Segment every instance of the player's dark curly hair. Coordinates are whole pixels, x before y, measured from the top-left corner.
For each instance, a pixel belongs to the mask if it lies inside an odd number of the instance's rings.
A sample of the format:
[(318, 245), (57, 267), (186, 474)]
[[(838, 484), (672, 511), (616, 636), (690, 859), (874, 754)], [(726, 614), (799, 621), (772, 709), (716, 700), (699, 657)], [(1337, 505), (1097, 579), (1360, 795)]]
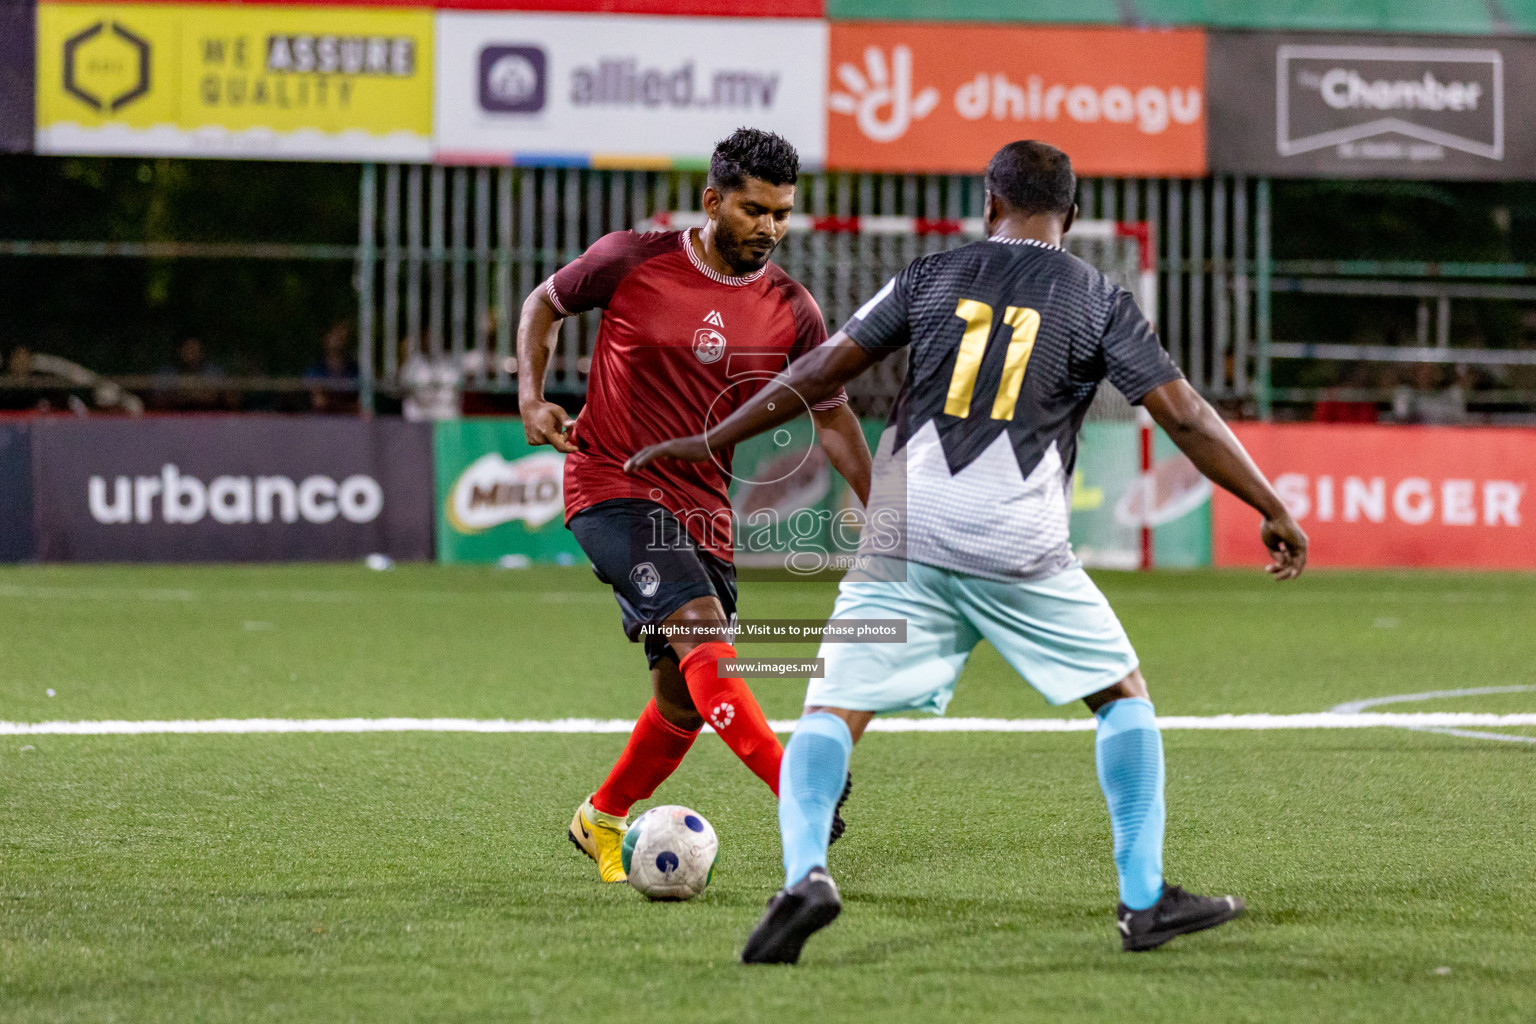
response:
[(985, 187), (1012, 210), (1024, 214), (1051, 213), (1068, 214), (1075, 204), (1076, 178), (1067, 154), (1043, 142), (1029, 140), (1011, 142), (998, 151), (990, 160), (985, 173)]
[(721, 193), (741, 188), (749, 177), (759, 179), (774, 185), (795, 184), (798, 178), (799, 156), (794, 146), (777, 133), (744, 127), (738, 129), (715, 146), (711, 159), (707, 183)]

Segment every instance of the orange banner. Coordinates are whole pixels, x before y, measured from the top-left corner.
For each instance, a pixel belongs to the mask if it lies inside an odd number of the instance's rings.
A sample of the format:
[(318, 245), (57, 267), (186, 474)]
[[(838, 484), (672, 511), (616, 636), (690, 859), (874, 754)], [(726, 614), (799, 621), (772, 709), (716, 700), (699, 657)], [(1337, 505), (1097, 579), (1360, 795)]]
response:
[[(1320, 567), (1411, 567), (1536, 569), (1536, 518), (1525, 505), (1536, 484), (1536, 430), (1523, 429), (1299, 424), (1233, 424), (1233, 429), (1311, 538), (1310, 564)], [(1213, 510), (1214, 558), (1217, 566), (1258, 565), (1266, 558), (1258, 540), (1259, 514), (1218, 488)]]
[(1146, 31), (1110, 28), (1027, 28), (899, 23), (834, 23), (831, 28), (829, 107), (829, 166), (852, 170), (976, 173), (1002, 144), (1019, 139), (1041, 139), (1068, 152), (1080, 176), (1202, 177), (1206, 168), (1205, 35), (1197, 30)]

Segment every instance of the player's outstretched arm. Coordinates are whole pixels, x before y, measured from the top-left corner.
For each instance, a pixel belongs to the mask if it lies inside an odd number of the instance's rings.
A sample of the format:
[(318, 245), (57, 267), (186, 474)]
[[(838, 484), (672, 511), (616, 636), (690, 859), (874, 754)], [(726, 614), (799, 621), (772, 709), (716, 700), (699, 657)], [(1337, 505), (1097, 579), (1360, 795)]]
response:
[(1143, 404), (1154, 420), (1205, 476), (1254, 508), (1264, 517), (1260, 538), (1271, 553), (1272, 563), (1265, 568), (1281, 581), (1297, 577), (1306, 565), (1308, 540), (1265, 477), (1219, 415), (1187, 381), (1181, 379), (1157, 387), (1143, 397)]
[(517, 335), (519, 408), (527, 441), (532, 445), (550, 444), (561, 452), (570, 453), (578, 450), (568, 437), (571, 420), (562, 407), (545, 399), (543, 389), (549, 358), (557, 343), (560, 322), (564, 317), (549, 300), (545, 286), (541, 285), (530, 294), (522, 305)]
[(863, 505), (867, 505), (872, 467), (871, 455), (858, 417), (845, 402), (827, 411), (812, 411), (812, 416), (822, 448), (832, 466), (849, 484)]
[(630, 457), (623, 468), (632, 473), (659, 459), (667, 458), (693, 462), (706, 461), (711, 451), (732, 445), (796, 418), (807, 408), (832, 396), (841, 386), (866, 370), (880, 359), (840, 331), (836, 335), (793, 363), (745, 404), (705, 434), (676, 438), (649, 446)]

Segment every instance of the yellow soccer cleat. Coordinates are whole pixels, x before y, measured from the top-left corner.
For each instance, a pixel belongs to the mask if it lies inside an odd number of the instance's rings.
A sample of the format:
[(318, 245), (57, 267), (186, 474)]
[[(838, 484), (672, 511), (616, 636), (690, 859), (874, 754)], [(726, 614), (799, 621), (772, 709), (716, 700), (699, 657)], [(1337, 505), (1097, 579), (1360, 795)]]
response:
[(576, 808), (568, 833), (570, 841), (597, 864), (602, 882), (624, 882), (628, 879), (622, 863), (622, 842), (628, 826), (627, 818), (596, 811), (590, 797)]

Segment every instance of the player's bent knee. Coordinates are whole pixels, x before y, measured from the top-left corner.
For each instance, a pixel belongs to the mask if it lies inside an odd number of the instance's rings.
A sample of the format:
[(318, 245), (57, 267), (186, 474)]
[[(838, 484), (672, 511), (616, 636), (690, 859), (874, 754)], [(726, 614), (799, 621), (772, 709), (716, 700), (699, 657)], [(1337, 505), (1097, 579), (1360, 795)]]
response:
[(1104, 706), (1116, 700), (1128, 698), (1150, 699), (1147, 684), (1139, 669), (1134, 669), (1124, 678), (1111, 686), (1085, 697), (1084, 702), (1091, 712), (1096, 712)]
[(704, 720), (690, 700), (684, 703), (657, 693), (654, 698), (658, 713), (669, 723), (679, 728), (692, 731), (702, 728)]
[(718, 599), (710, 596), (692, 599), (669, 614), (663, 622), (671, 646), (680, 661), (698, 645), (708, 642), (730, 642), (729, 623)]
[(687, 684), (676, 664), (666, 659), (652, 671), (653, 693), (658, 712), (671, 724), (683, 729), (696, 730), (702, 727), (703, 719), (697, 709), (687, 688)]

